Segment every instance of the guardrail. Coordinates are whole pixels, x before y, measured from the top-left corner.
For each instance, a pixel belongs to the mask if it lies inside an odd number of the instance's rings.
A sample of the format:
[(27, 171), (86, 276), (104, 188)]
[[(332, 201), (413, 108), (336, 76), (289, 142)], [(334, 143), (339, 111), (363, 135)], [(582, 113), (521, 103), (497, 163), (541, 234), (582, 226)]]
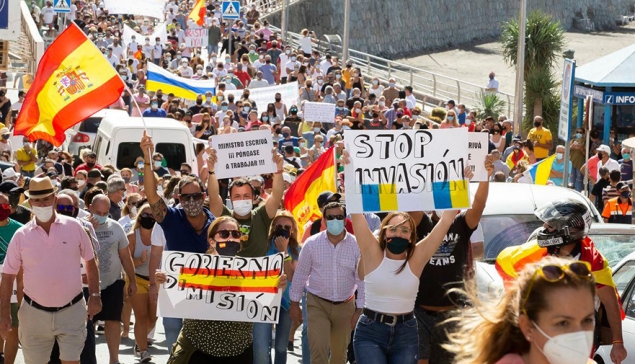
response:
[(45, 50), (44, 41), (39, 32), (37, 26), (31, 16), (29, 7), (24, 0), (20, 2), (21, 16), (21, 29), (22, 33), (20, 37), (21, 42), (25, 37), (24, 41), (26, 49), (20, 52), (23, 62), (27, 64), (28, 73), (35, 75), (39, 62), (43, 55)]
[[(415, 98), (423, 105), (431, 108), (441, 106), (448, 100), (453, 99), (457, 104), (464, 104), (469, 108), (476, 108), (480, 106), (481, 92), (485, 92), (485, 87), (408, 65), (354, 50), (349, 49), (349, 58), (355, 66), (359, 67), (364, 75), (366, 82), (377, 76), (382, 84), (387, 84), (390, 78), (394, 78), (397, 84), (403, 86), (413, 86)], [(338, 45), (334, 40), (340, 36), (328, 36), (330, 41), (320, 39), (314, 44), (320, 52), (330, 51), (334, 55), (341, 56), (342, 52), (341, 39)], [(508, 118), (513, 114), (515, 95), (497, 91), (499, 98), (505, 101)], [(287, 42), (298, 48), (301, 35), (291, 32), (287, 32)], [(280, 28), (270, 27), (280, 33)]]

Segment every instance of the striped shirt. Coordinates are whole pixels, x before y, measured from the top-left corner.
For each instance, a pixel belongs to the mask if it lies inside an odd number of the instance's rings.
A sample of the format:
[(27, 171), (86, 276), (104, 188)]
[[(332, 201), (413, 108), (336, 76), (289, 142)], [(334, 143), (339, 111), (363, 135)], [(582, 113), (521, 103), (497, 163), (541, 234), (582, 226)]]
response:
[(323, 231), (318, 234), (314, 235), (307, 239), (300, 253), (291, 288), (290, 297), (292, 302), (299, 302), (303, 294), (304, 289), (318, 297), (335, 302), (345, 301), (349, 298), (358, 290), (357, 301), (357, 307), (364, 307), (364, 284), (357, 274), (357, 264), (360, 258), (361, 254), (354, 235), (347, 233), (342, 241), (335, 245), (328, 240), (327, 231)]

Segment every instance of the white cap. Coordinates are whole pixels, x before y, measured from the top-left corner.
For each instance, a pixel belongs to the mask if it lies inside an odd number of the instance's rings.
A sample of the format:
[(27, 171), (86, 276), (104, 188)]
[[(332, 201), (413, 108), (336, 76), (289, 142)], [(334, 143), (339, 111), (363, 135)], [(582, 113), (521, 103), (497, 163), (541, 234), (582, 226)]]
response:
[(611, 152), (610, 147), (606, 145), (602, 144), (597, 149), (597, 151), (600, 151), (604, 153), (610, 154)]
[(7, 168), (7, 169), (3, 171), (2, 176), (3, 180), (6, 179), (18, 178), (19, 174), (17, 174), (13, 168)]

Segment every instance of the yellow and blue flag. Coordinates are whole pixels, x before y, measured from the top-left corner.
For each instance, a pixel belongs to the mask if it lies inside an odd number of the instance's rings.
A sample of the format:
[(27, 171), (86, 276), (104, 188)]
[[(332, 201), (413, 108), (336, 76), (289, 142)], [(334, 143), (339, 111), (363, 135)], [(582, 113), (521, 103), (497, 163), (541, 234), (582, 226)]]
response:
[(534, 183), (538, 185), (546, 185), (552, 168), (553, 163), (556, 157), (555, 154), (539, 162), (532, 164), (526, 172), (530, 175)]
[(147, 91), (156, 91), (161, 89), (164, 94), (173, 93), (175, 97), (184, 99), (195, 100), (199, 94), (202, 95), (209, 91), (215, 94), (215, 82), (213, 79), (205, 80), (197, 80), (180, 77), (148, 61), (146, 88)]

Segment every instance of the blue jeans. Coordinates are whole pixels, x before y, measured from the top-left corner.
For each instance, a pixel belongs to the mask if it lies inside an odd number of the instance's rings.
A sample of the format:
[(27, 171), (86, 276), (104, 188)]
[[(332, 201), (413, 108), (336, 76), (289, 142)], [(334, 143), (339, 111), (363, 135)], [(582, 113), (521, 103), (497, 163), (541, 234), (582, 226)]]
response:
[[(217, 54), (218, 56), (219, 45), (217, 44), (208, 44), (207, 48), (208, 52), (209, 56), (210, 55), (213, 53)], [(216, 66), (215, 64), (214, 66)]]
[(418, 360), (418, 337), (417, 322), (416, 318), (391, 326), (373, 320), (367, 316), (362, 314), (357, 324), (353, 341), (355, 355), (357, 363), (364, 364), (386, 364), (391, 363), (398, 364), (416, 364)]
[(302, 307), (302, 316), (303, 320), (302, 329), (302, 337), (301, 341), (302, 345), (302, 364), (310, 364), (311, 360), (310, 348), (308, 338), (308, 330), (307, 307), (307, 300), (306, 291), (305, 289), (301, 303)]
[[(253, 364), (271, 364), (272, 333), (272, 324), (266, 323), (254, 323), (253, 332)], [(274, 364), (286, 364), (287, 360), (287, 345), (292, 321), (290, 316), (290, 312), (281, 308), (279, 317), (279, 321), (276, 327), (276, 331), (275, 342), (273, 346), (275, 354)]]
[(165, 333), (166, 343), (168, 351), (171, 355), (173, 345), (174, 345), (177, 340), (179, 334), (182, 326), (182, 318), (172, 318), (164, 317), (163, 322)]
[(584, 185), (583, 184), (584, 179), (584, 175), (580, 170), (576, 168), (572, 168), (572, 172), (570, 178), (570, 183), (573, 184), (575, 190), (579, 192), (583, 190)]

